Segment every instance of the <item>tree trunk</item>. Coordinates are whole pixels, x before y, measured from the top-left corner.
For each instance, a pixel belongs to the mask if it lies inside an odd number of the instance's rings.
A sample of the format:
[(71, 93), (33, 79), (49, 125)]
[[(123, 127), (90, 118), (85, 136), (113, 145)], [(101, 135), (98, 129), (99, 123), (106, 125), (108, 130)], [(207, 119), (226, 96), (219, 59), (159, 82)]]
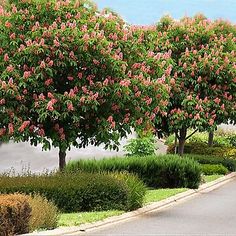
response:
[(66, 165), (66, 151), (65, 151), (61, 149), (59, 151), (59, 170), (62, 171), (63, 171)]
[(179, 143), (178, 154), (181, 156), (183, 156), (184, 152), (184, 147), (186, 139), (187, 134), (187, 130), (186, 128), (182, 128), (180, 131), (179, 139)]
[(208, 146), (211, 147), (213, 146), (214, 135), (214, 131), (210, 131), (209, 133), (208, 140)]
[(178, 152), (178, 144), (177, 146), (178, 142), (177, 133), (175, 133), (175, 141), (174, 146), (175, 144), (175, 150), (174, 151), (176, 155)]

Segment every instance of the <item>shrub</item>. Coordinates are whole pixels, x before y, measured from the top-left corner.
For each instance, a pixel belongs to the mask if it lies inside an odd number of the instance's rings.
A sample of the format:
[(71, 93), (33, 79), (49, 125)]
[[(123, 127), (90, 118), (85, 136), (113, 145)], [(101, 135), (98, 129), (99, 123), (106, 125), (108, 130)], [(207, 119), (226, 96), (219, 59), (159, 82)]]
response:
[[(8, 193), (19, 192), (29, 194), (39, 194), (45, 197), (50, 201), (53, 201), (60, 210), (66, 212), (88, 211), (97, 210), (108, 210), (112, 209), (125, 210), (130, 210), (129, 205), (129, 198), (132, 191), (128, 188), (130, 187), (125, 180), (106, 174), (76, 173), (78, 174), (60, 174), (45, 176), (22, 176), (14, 177), (2, 176), (0, 179), (0, 191), (3, 193)], [(141, 181), (136, 178), (136, 182)]]
[[(205, 143), (199, 142), (191, 142), (185, 144), (184, 153), (187, 154), (209, 155), (233, 159), (236, 159), (236, 148), (230, 147), (218, 146), (214, 145), (213, 147), (207, 147), (209, 146)], [(168, 146), (167, 153), (174, 153), (175, 148), (173, 143)]]
[(153, 136), (149, 136), (147, 137), (141, 137), (129, 140), (129, 142), (128, 144), (124, 146), (125, 151), (126, 151), (128, 156), (136, 155), (137, 156), (144, 156), (151, 155), (155, 154), (155, 152), (157, 148), (155, 144), (155, 139)]
[(181, 158), (178, 156), (171, 155), (161, 156), (154, 156), (137, 157), (117, 158), (113, 158), (98, 160), (82, 160), (70, 162), (67, 166), (66, 171), (71, 172), (83, 171), (92, 172), (104, 172), (102, 171), (112, 172), (116, 171), (121, 172), (125, 171), (136, 174), (139, 178), (143, 180), (149, 187), (162, 188), (175, 188), (182, 187), (193, 188), (197, 188), (200, 182), (200, 168), (198, 164), (194, 161), (187, 158)]
[(209, 164), (202, 164), (201, 166), (201, 170), (204, 175), (213, 175), (215, 174), (224, 175), (228, 173), (228, 169), (221, 164), (213, 164), (215, 165)]
[(127, 205), (127, 209), (132, 210), (136, 209), (142, 206), (144, 201), (144, 199), (146, 192), (146, 188), (145, 184), (141, 181), (140, 181), (138, 177), (132, 174), (126, 173), (121, 173), (123, 174), (118, 173), (114, 173), (113, 176), (118, 179), (123, 181), (127, 184), (128, 188), (128, 194)]
[(37, 194), (36, 194), (32, 196), (27, 196), (27, 200), (29, 203), (32, 210), (30, 219), (29, 223), (29, 227), (30, 231), (33, 231), (37, 229), (51, 229), (56, 228), (59, 214), (58, 208), (55, 205), (55, 204), (49, 201), (44, 197), (41, 196)]
[(31, 211), (31, 209), (26, 197), (26, 196), (19, 194), (12, 194), (8, 195), (0, 195), (0, 236), (4, 236), (28, 233), (29, 231), (29, 223)]
[(230, 171), (235, 171), (236, 169), (236, 161), (231, 159), (226, 159), (221, 157), (209, 156), (203, 155), (187, 154), (189, 155), (184, 155), (189, 158), (193, 158), (193, 159), (201, 164), (221, 164), (225, 167)]

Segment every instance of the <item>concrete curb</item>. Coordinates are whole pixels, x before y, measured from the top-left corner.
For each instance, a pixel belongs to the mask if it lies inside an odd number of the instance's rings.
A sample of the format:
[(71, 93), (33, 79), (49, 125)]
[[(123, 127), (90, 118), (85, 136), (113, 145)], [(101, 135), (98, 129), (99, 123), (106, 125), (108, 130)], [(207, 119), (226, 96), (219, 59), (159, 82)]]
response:
[(24, 234), (25, 236), (36, 235), (41, 235), (47, 236), (52, 235), (56, 236), (69, 235), (78, 235), (79, 233), (91, 231), (114, 224), (131, 220), (144, 214), (155, 211), (175, 205), (190, 198), (200, 194), (209, 192), (216, 189), (232, 180), (232, 179), (236, 177), (236, 172), (233, 172), (216, 180), (209, 183), (202, 184), (197, 190), (188, 190), (184, 192), (171, 197), (161, 201), (150, 204), (139, 209), (134, 211), (125, 213), (121, 215), (117, 216), (110, 217), (98, 222), (84, 224), (80, 226), (70, 227), (63, 227), (52, 230), (44, 231), (28, 234)]

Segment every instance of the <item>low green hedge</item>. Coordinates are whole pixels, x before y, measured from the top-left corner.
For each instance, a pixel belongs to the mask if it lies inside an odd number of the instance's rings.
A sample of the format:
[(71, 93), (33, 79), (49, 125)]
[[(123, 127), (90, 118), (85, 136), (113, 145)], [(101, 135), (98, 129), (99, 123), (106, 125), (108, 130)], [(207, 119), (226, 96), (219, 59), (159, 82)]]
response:
[[(190, 142), (185, 144), (184, 153), (187, 154), (208, 155), (206, 156), (217, 156), (230, 159), (236, 159), (236, 148), (232, 147), (219, 146), (219, 145), (211, 147), (207, 147), (209, 146), (205, 143), (201, 142)], [(171, 144), (168, 146), (167, 153), (172, 154), (174, 154), (175, 150), (175, 148), (174, 144)]]
[(135, 176), (124, 174), (114, 175), (104, 174), (79, 173), (75, 174), (60, 174), (44, 176), (24, 176), (12, 177), (4, 176), (0, 177), (0, 193), (14, 193), (16, 192), (29, 194), (36, 193), (46, 197), (48, 200), (53, 201), (60, 210), (64, 212), (92, 211), (95, 210), (108, 210), (112, 209), (125, 210), (132, 210), (142, 206), (143, 199), (145, 195), (145, 185)]
[(230, 171), (235, 171), (236, 169), (236, 161), (231, 159), (227, 159), (220, 157), (213, 156), (199, 155), (189, 154), (184, 156), (191, 158), (200, 163), (201, 164), (220, 164), (227, 168)]
[(209, 164), (202, 164), (201, 166), (201, 170), (204, 175), (217, 175), (215, 174), (222, 175), (226, 175), (228, 173), (228, 169), (222, 165), (220, 164), (213, 164), (215, 165)]
[(114, 158), (105, 159), (99, 160), (83, 160), (73, 161), (68, 164), (66, 168), (66, 172), (76, 172), (80, 171), (91, 172), (117, 172), (115, 171), (121, 172), (125, 171), (136, 174), (147, 186), (157, 188), (198, 188), (199, 184), (201, 180), (201, 173), (199, 164), (193, 160), (186, 158), (181, 158), (178, 156), (173, 155), (159, 156), (155, 156), (138, 157)]

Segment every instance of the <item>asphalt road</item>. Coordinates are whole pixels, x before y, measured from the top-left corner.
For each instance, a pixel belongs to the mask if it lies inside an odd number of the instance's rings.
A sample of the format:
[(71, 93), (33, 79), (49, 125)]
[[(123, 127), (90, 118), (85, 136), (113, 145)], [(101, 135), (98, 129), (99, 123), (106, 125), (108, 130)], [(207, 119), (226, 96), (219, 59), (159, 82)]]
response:
[(211, 192), (199, 195), (192, 198), (175, 206), (164, 209), (159, 212), (153, 212), (127, 222), (107, 227), (102, 230), (88, 233), (82, 233), (77, 235), (90, 236), (124, 236), (128, 235), (137, 236), (153, 235), (158, 236), (162, 235), (165, 236), (229, 236), (236, 236), (236, 178), (234, 180), (219, 188)]

